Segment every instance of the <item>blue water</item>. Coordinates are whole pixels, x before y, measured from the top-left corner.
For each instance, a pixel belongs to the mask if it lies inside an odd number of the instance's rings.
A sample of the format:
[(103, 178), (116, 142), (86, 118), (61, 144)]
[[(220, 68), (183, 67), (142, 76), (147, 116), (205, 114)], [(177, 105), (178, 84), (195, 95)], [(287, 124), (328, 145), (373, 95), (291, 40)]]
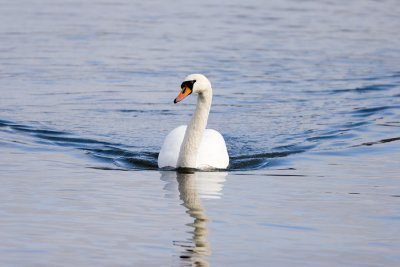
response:
[[(400, 262), (399, 202), (400, 188), (400, 5), (395, 1), (304, 1), (237, 1), (165, 2), (45, 1), (17, 1), (1, 4), (0, 16), (0, 265), (5, 266), (294, 266), (397, 266)], [(170, 130), (189, 121), (196, 101), (193, 95), (176, 105), (172, 104), (183, 78), (190, 73), (203, 73), (212, 81), (214, 96), (208, 127), (216, 129), (225, 136), (231, 163), (227, 171), (187, 173), (162, 172), (157, 169), (157, 155), (164, 138)]]

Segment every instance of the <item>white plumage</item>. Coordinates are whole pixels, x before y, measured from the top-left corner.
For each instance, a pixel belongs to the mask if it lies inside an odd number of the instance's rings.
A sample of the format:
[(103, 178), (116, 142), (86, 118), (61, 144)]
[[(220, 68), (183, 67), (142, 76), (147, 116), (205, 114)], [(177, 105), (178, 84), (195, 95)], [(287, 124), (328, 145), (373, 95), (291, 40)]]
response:
[[(211, 169), (209, 168), (225, 169), (229, 163), (229, 158), (225, 142), (223, 136), (218, 131), (211, 129), (206, 129), (203, 136), (199, 149), (197, 157), (197, 163), (195, 168), (200, 169)], [(158, 159), (158, 164), (159, 168), (170, 167), (176, 168), (177, 166), (179, 154), (184, 137), (187, 127), (186, 125), (181, 125), (170, 132), (166, 137), (162, 146)]]
[(210, 82), (204, 75), (198, 74), (193, 74), (186, 77), (181, 86), (182, 90), (178, 97), (174, 100), (175, 104), (193, 92), (199, 94), (196, 109), (188, 126), (184, 125), (178, 127), (171, 131), (165, 139), (158, 158), (158, 164), (159, 168), (163, 168), (168, 167), (177, 168), (181, 167), (185, 168), (208, 169), (225, 169), (229, 164), (229, 158), (225, 142), (223, 137), (218, 131), (210, 129), (206, 129), (207, 122), (212, 100), (212, 90)]

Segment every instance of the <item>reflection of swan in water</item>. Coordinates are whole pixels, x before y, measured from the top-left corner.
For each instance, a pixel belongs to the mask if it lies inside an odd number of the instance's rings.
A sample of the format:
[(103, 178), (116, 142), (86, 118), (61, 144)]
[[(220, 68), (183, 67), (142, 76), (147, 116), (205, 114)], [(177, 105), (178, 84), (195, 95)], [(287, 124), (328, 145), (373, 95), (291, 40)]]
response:
[(188, 171), (180, 172), (164, 171), (162, 174), (161, 179), (167, 183), (166, 188), (169, 192), (168, 196), (174, 196), (177, 188), (178, 189), (179, 197), (183, 202), (183, 206), (187, 207), (187, 212), (194, 220), (194, 222), (187, 225), (195, 229), (194, 230), (186, 231), (192, 234), (191, 238), (185, 241), (174, 241), (174, 245), (179, 246), (185, 249), (184, 253), (179, 257), (189, 260), (198, 266), (208, 266), (208, 263), (202, 258), (211, 254), (211, 249), (208, 240), (208, 233), (207, 224), (209, 220), (202, 204), (201, 199), (220, 198), (223, 183), (226, 179), (227, 173), (223, 172), (192, 172)]

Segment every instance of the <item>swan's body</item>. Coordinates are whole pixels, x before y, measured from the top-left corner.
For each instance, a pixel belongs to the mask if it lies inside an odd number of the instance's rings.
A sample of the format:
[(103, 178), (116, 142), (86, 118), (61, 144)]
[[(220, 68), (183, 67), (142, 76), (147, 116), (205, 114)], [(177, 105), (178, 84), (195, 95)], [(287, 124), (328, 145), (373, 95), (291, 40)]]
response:
[[(224, 139), (220, 133), (211, 129), (206, 129), (200, 144), (195, 165), (190, 168), (203, 169), (215, 168), (222, 169), (227, 167), (229, 163), (229, 159)], [(186, 125), (181, 125), (170, 132), (165, 139), (158, 158), (158, 164), (160, 168), (167, 167), (184, 167), (182, 166), (178, 166), (179, 155), (184, 138), (187, 127)]]
[(220, 133), (211, 129), (206, 129), (208, 118), (212, 100), (212, 89), (209, 80), (204, 76), (200, 74), (192, 74), (187, 77), (181, 86), (182, 90), (178, 97), (173, 101), (176, 103), (192, 93), (198, 93), (198, 99), (196, 109), (188, 126), (180, 126), (176, 128), (168, 134), (160, 151), (158, 159), (158, 164), (159, 168), (171, 167), (176, 168), (216, 169), (225, 169), (229, 164), (229, 158), (224, 139)]

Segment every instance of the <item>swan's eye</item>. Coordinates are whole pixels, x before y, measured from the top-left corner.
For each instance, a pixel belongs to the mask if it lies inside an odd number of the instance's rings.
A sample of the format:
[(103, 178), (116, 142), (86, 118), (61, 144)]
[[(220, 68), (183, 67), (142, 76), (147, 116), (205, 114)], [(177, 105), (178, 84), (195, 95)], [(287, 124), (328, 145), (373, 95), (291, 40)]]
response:
[(181, 85), (181, 87), (182, 89), (186, 87), (190, 89), (191, 91), (193, 90), (193, 86), (196, 81), (197, 80), (192, 80), (188, 81), (184, 81)]

